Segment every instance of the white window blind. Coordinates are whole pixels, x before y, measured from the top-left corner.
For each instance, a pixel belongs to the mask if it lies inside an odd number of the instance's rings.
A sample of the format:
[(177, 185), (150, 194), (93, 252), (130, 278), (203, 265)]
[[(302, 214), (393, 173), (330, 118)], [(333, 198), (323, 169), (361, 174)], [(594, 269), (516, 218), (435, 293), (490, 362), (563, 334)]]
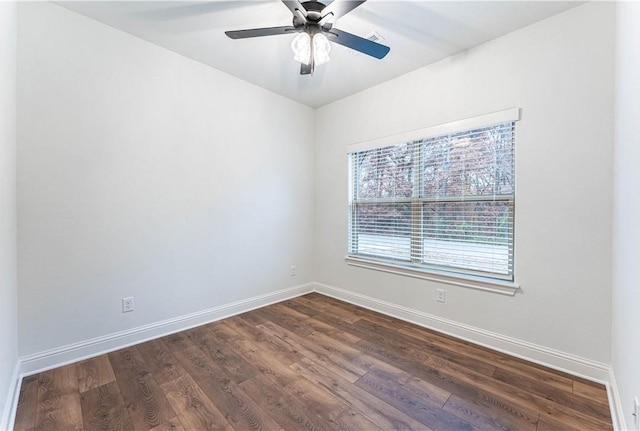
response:
[(457, 129), (449, 125), (437, 127), (446, 133), (435, 135), (428, 130), (414, 132), (414, 136), (423, 132), (423, 137), (375, 148), (360, 145), (358, 150), (350, 152), (349, 256), (366, 258), (427, 271), (441, 271), (494, 278), (513, 281), (515, 184), (514, 165), (514, 140), (516, 115), (519, 111), (510, 110), (488, 116), (488, 122), (500, 118), (500, 123), (479, 126), (481, 119), (476, 118), (470, 123), (474, 128), (464, 128), (464, 122), (456, 122)]

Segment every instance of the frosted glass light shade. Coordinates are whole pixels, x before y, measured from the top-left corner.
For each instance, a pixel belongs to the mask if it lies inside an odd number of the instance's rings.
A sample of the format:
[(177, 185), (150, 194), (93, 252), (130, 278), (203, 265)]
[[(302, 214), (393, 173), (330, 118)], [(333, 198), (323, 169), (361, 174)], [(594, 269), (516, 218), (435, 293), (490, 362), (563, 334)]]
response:
[(314, 35), (313, 39), (314, 55), (314, 61), (316, 66), (326, 63), (330, 60), (329, 54), (331, 49), (331, 46), (327, 37), (320, 33)]
[(331, 48), (330, 43), (326, 36), (320, 33), (313, 34), (313, 39), (307, 32), (300, 32), (293, 40), (291, 46), (294, 53), (294, 59), (299, 62), (308, 65), (311, 61), (311, 43), (313, 43), (313, 59), (315, 65), (321, 65), (328, 62), (330, 59), (329, 55)]
[(299, 32), (292, 42), (291, 47), (294, 53), (294, 59), (299, 62), (305, 64), (309, 64), (311, 60), (311, 39), (309, 35), (305, 32)]

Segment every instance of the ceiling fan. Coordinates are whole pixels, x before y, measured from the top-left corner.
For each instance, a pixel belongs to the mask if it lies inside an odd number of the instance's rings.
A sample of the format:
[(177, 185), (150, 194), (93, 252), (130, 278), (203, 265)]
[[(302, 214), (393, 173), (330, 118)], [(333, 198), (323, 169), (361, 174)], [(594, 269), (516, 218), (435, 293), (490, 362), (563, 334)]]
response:
[(333, 27), (336, 20), (367, 1), (335, 0), (326, 5), (319, 1), (281, 0), (293, 14), (293, 21), (291, 26), (270, 27), (231, 31), (226, 31), (225, 34), (232, 39), (238, 39), (277, 35), (298, 33), (292, 43), (295, 59), (301, 63), (300, 75), (312, 75), (316, 66), (325, 63), (329, 60), (329, 54), (331, 47), (329, 41), (339, 44), (378, 59), (382, 59), (390, 51), (389, 47)]

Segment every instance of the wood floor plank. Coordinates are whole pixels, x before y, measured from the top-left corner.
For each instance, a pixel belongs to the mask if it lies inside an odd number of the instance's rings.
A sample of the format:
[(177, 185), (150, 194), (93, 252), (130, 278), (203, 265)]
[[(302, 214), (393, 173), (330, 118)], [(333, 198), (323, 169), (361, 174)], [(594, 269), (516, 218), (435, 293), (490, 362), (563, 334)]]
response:
[[(309, 344), (317, 349), (322, 349), (321, 351), (326, 354), (337, 355), (341, 356), (352, 362), (357, 363), (357, 360), (363, 353), (351, 346), (361, 340), (359, 338), (350, 336), (350, 334), (340, 332), (329, 335), (322, 332), (315, 332), (304, 338)], [(368, 365), (363, 365), (359, 365), (364, 368), (368, 368)]]
[(407, 431), (411, 430), (432, 431), (431, 429), (374, 396), (338, 376), (310, 360), (306, 359), (299, 363), (292, 364), (290, 368), (302, 376), (328, 391), (349, 405), (385, 430), (392, 430)]
[(326, 312), (327, 308), (320, 300), (325, 295), (315, 293), (308, 294), (296, 297), (289, 300), (291, 302), (295, 302), (296, 304), (300, 304), (305, 306), (312, 310), (314, 310), (317, 312)]
[(115, 374), (128, 412), (136, 431), (146, 431), (170, 420), (175, 415), (163, 392), (149, 371), (142, 357), (135, 347), (131, 347), (107, 354)]
[(244, 320), (249, 324), (255, 326), (266, 322), (269, 319), (263, 314), (257, 313), (258, 310), (253, 310), (249, 312), (243, 313), (236, 316), (237, 317)]
[(586, 431), (603, 431), (612, 429), (611, 420), (607, 421), (572, 409), (515, 385), (500, 381), (471, 371), (465, 368), (447, 362), (439, 358), (429, 358), (425, 363), (430, 374), (436, 372), (449, 379), (454, 379), (464, 385), (473, 386), (483, 391), (505, 399), (509, 399), (512, 403), (522, 407), (551, 415), (556, 419), (571, 426), (576, 426)]
[(102, 355), (85, 360), (77, 363), (78, 379), (79, 389), (81, 393), (86, 391), (111, 382), (114, 382), (116, 379), (107, 356)]
[(124, 401), (118, 385), (115, 381), (88, 390), (83, 392), (80, 396), (83, 415), (83, 423), (85, 431), (125, 431), (133, 429), (133, 424), (125, 407)]
[(573, 379), (565, 374), (551, 369), (480, 346), (423, 328), (411, 323), (398, 320), (395, 322), (399, 332), (421, 340), (431, 346), (437, 347), (451, 351), (461, 352), (472, 361), (480, 362), (498, 367), (514, 372), (530, 376), (535, 376), (535, 378), (557, 388), (570, 392), (572, 391)]
[[(423, 362), (415, 359), (403, 356), (402, 352), (397, 352), (387, 346), (380, 345), (370, 341), (363, 339), (352, 345), (363, 353), (363, 354), (376, 359), (382, 363), (386, 363), (393, 367), (403, 370), (409, 374), (416, 375), (423, 379), (429, 373), (423, 372), (419, 375), (415, 373), (422, 371), (427, 371), (427, 368), (423, 366)], [(452, 392), (450, 388), (457, 388), (456, 383), (451, 383), (438, 373), (433, 373), (432, 378), (427, 380), (435, 383), (447, 391)]]
[(378, 425), (370, 420), (365, 415), (359, 414), (356, 410), (351, 409), (343, 411), (337, 415), (332, 419), (332, 423), (336, 423), (338, 431), (360, 431), (364, 430), (379, 431), (388, 431)]
[[(428, 338), (424, 337), (424, 332), (429, 332), (423, 329), (419, 330), (407, 331), (406, 329), (410, 324), (397, 320), (393, 320), (387, 323), (368, 323), (375, 319), (369, 317), (358, 322), (358, 324), (368, 324), (371, 330), (380, 332), (379, 328), (385, 328), (383, 334), (390, 336), (395, 333), (395, 338), (402, 342), (420, 349), (422, 349), (430, 355), (436, 355), (449, 361), (489, 376), (495, 372), (496, 368), (495, 361), (485, 361), (481, 356), (470, 356), (468, 353), (470, 343), (464, 344), (455, 344), (449, 341), (448, 337), (438, 337)], [(434, 342), (433, 338), (441, 340), (441, 343)]]
[(170, 351), (183, 350), (187, 349), (194, 346), (193, 341), (187, 336), (186, 331), (182, 331), (184, 332), (175, 333), (161, 338), (161, 341), (168, 347)]
[(338, 327), (329, 324), (321, 320), (315, 319), (321, 315), (317, 315), (307, 320), (307, 324), (313, 328), (314, 332), (308, 336), (310, 336), (319, 333), (329, 336), (334, 339), (348, 345), (354, 344), (361, 339), (353, 334)]
[(606, 388), (602, 385), (594, 384), (590, 384), (579, 381), (573, 381), (573, 393), (584, 397), (596, 402), (600, 403), (606, 406), (608, 405), (608, 400)]
[(360, 340), (356, 338), (351, 341), (347, 338), (318, 332), (314, 332), (305, 338), (310, 346), (328, 356), (337, 364), (344, 362), (349, 363), (353, 369), (356, 379), (368, 371), (379, 369), (388, 369), (390, 365), (372, 356), (365, 354), (360, 350), (352, 346)]
[(77, 430), (78, 431), (83, 430), (83, 422), (79, 391), (78, 393), (58, 395), (58, 407), (54, 408), (37, 409), (34, 430), (37, 431)]
[(316, 293), (312, 293), (104, 355), (23, 379), (14, 430), (21, 431), (52, 430), (203, 431), (225, 429), (237, 431), (258, 430), (288, 431), (293, 430), (421, 430), (613, 431), (605, 386), (514, 357)]
[(267, 333), (272, 335), (275, 339), (279, 340), (283, 345), (300, 353), (302, 357), (308, 358), (332, 370), (337, 374), (349, 381), (354, 382), (365, 373), (367, 369), (359, 366), (340, 355), (333, 354), (322, 347), (282, 328), (277, 325), (268, 322), (258, 327)]
[(225, 430), (233, 430), (233, 428), (201, 388), (197, 384), (190, 375), (186, 374), (166, 383), (161, 386), (167, 398), (173, 409), (180, 418), (180, 422), (189, 430), (210, 430), (214, 431)]
[(192, 340), (194, 344), (212, 359), (225, 373), (230, 378), (237, 383), (239, 383), (252, 377), (257, 373), (256, 369), (248, 362), (238, 354), (215, 338), (212, 332), (203, 327), (186, 330), (186, 335)]
[(35, 423), (34, 430), (56, 430), (60, 429), (77, 430), (83, 430), (83, 422), (76, 364), (71, 364), (52, 370), (40, 373), (38, 377), (38, 391)]
[(326, 391), (309, 380), (295, 374), (289, 369), (293, 381), (282, 389), (293, 399), (302, 404), (308, 411), (325, 420), (330, 424), (332, 428), (339, 430), (359, 430), (364, 429), (374, 431), (383, 431), (379, 426), (362, 415), (358, 418), (355, 411), (350, 404), (346, 403), (339, 398), (334, 396), (330, 391)]
[(230, 323), (238, 333), (242, 334), (244, 338), (250, 340), (255, 348), (268, 351), (276, 358), (287, 365), (289, 365), (301, 359), (302, 355), (299, 351), (291, 347), (290, 343), (265, 332), (263, 329), (248, 325), (242, 321), (234, 320), (230, 320)]
[(14, 431), (26, 431), (34, 428), (37, 403), (38, 389), (38, 375), (31, 375), (33, 376), (24, 377), (21, 384), (16, 414), (14, 422)]
[(303, 337), (311, 333), (315, 330), (305, 322), (308, 318), (308, 316), (302, 313), (300, 313), (288, 307), (278, 304), (273, 304), (269, 306), (254, 311), (255, 313), (264, 317), (265, 321), (262, 323), (272, 322), (298, 335)]
[(38, 404), (54, 405), (56, 401), (56, 396), (62, 394), (68, 394), (77, 392), (79, 390), (77, 368), (77, 364), (70, 364), (51, 370), (40, 373), (38, 377), (38, 382), (39, 386), (38, 393)]
[(136, 346), (137, 350), (145, 363), (147, 369), (153, 376), (156, 382), (160, 385), (167, 382), (172, 381), (187, 373), (179, 364), (177, 360), (161, 339), (155, 339)]
[(414, 395), (418, 399), (429, 402), (434, 405), (442, 408), (449, 398), (451, 393), (434, 384), (403, 372), (397, 373), (384, 370), (375, 370), (368, 373), (374, 375), (377, 379), (389, 387), (395, 386), (404, 390)]
[(183, 351), (175, 352), (176, 356), (182, 365), (205, 392), (217, 408), (224, 412), (225, 419), (237, 430), (280, 430), (280, 425), (273, 419), (236, 385), (231, 379), (227, 377), (221, 369), (198, 348), (190, 348)]
[(441, 430), (460, 430), (469, 431), (478, 430), (478, 428), (450, 413), (444, 410), (439, 406), (432, 404), (431, 400), (421, 398), (414, 392), (401, 387), (396, 386), (387, 381), (376, 376), (372, 373), (367, 373), (354, 384), (359, 387), (365, 390), (432, 429)]
[(483, 348), (482, 351), (486, 361), (493, 361), (497, 367), (524, 376), (529, 376), (545, 384), (568, 392), (572, 392), (573, 382), (572, 378), (565, 374), (540, 365), (525, 361), (519, 358), (511, 357), (495, 351), (493, 355), (485, 353), (489, 350)]
[[(251, 362), (257, 364), (261, 375), (265, 379), (253, 379), (253, 383), (249, 383), (240, 387), (253, 385), (261, 381), (271, 381), (270, 385), (280, 388), (287, 397), (292, 396), (296, 403), (302, 401), (305, 407), (298, 405), (297, 412), (305, 411), (322, 419), (330, 424), (333, 429), (361, 429), (360, 426), (367, 423), (366, 429), (375, 430), (379, 427), (367, 418), (354, 419), (354, 415), (349, 404), (306, 379), (279, 361), (273, 359), (268, 355), (264, 355), (259, 349), (244, 353)], [(278, 326), (269, 322), (258, 326)], [(297, 337), (294, 333), (289, 333), (291, 337)], [(254, 387), (252, 394), (257, 394)]]
[[(322, 390), (312, 382), (294, 373), (290, 368), (292, 378), (292, 382), (287, 386), (283, 388), (290, 397), (303, 405), (308, 410), (317, 416), (327, 420), (335, 428), (344, 428), (337, 424), (335, 420), (338, 415), (350, 409), (348, 405), (328, 392)], [(370, 429), (379, 428), (372, 424)]]
[[(311, 318), (309, 324), (312, 325), (314, 321), (319, 322), (322, 326), (314, 328), (318, 331), (329, 333), (338, 330), (346, 332), (351, 334), (357, 337), (357, 334), (354, 334), (350, 331), (348, 329), (352, 322), (346, 322), (343, 318), (328, 311), (324, 311), (315, 315)], [(330, 329), (323, 331), (322, 327)], [(353, 319), (355, 321), (359, 319)]]
[(611, 421), (610, 412), (607, 406), (584, 397), (546, 386), (542, 382), (500, 369), (498, 369), (493, 377), (497, 380), (519, 388), (576, 411), (605, 422)]
[(445, 373), (446, 368), (432, 367), (427, 366), (423, 363), (399, 356), (395, 352), (361, 339), (356, 346), (369, 354), (398, 368), (410, 375), (421, 379), (452, 393), (462, 396), (476, 403), (491, 408), (498, 408), (503, 414), (516, 417), (529, 422), (536, 423), (538, 415), (533, 407), (523, 404), (514, 404), (508, 396), (491, 392), (478, 385), (471, 379), (462, 379), (460, 375), (455, 373), (451, 374)]
[(281, 304), (309, 317), (312, 317), (317, 314), (321, 312), (321, 310), (312, 307), (302, 302), (296, 301), (297, 298), (292, 298), (294, 299), (287, 300), (280, 303)]
[(233, 325), (229, 324), (229, 319), (225, 319), (224, 321), (219, 321), (206, 326), (206, 329), (212, 332), (216, 338), (235, 351), (240, 352), (251, 350), (256, 348), (255, 343), (250, 335), (246, 335), (236, 329)]
[[(314, 314), (311, 318), (333, 328), (332, 330), (338, 329), (343, 330), (348, 326), (368, 314), (362, 314), (363, 312), (368, 313), (368, 310), (361, 309), (352, 306), (351, 312), (344, 309), (336, 307), (331, 298), (329, 302), (325, 302), (323, 298), (328, 298), (321, 295), (310, 294), (292, 300), (317, 308), (320, 312)], [(318, 298), (312, 300), (309, 298)]]
[(567, 424), (560, 421), (549, 415), (545, 414), (541, 414), (540, 416), (538, 425), (536, 431), (582, 431), (582, 429)]
[(242, 390), (248, 394), (254, 401), (258, 405), (287, 430), (314, 431), (335, 429), (328, 422), (312, 414), (294, 398), (288, 395), (281, 390), (268, 379), (260, 374), (240, 384)]
[(276, 359), (267, 351), (257, 349), (241, 354), (254, 365), (259, 374), (264, 376), (274, 381), (278, 386), (285, 387), (289, 386), (298, 377), (290, 373), (289, 365), (281, 362)]
[(425, 343), (421, 340), (410, 335), (399, 332), (399, 326), (394, 325), (390, 327), (383, 325), (374, 323), (366, 319), (361, 319), (354, 323), (354, 327), (366, 330), (376, 335), (375, 341), (381, 338), (388, 338), (390, 347), (398, 348), (400, 346), (407, 348), (411, 347), (417, 360), (422, 360), (429, 355), (435, 355), (489, 376), (493, 375), (496, 369), (495, 366), (469, 357), (456, 351)]
[(179, 419), (177, 417), (170, 420), (151, 429), (150, 431), (193, 431), (185, 429)]
[[(324, 390), (309, 380), (304, 378), (288, 367), (276, 366), (272, 366), (269, 372), (261, 374), (261, 378), (256, 378), (253, 383), (249, 383), (243, 387), (250, 385), (252, 393), (262, 399), (266, 396), (286, 400), (286, 404), (290, 406), (295, 404), (296, 408), (292, 410), (296, 415), (292, 416), (280, 410), (276, 410), (278, 415), (283, 415), (283, 420), (289, 421), (294, 418), (298, 420), (303, 419), (306, 424), (314, 423), (314, 418), (318, 419), (329, 429), (352, 430), (359, 430), (364, 429), (373, 431), (382, 429), (364, 416), (357, 414), (351, 406), (329, 392)], [(271, 387), (267, 394), (264, 389), (256, 393), (255, 382)], [(281, 391), (275, 391), (276, 386)]]
[(478, 404), (459, 396), (452, 394), (443, 407), (444, 411), (449, 411), (463, 420), (472, 424), (480, 429), (487, 431), (536, 431), (537, 424), (524, 420), (518, 420), (519, 418), (503, 414), (500, 410), (488, 408), (485, 406)]
[(350, 304), (346, 303), (324, 295), (321, 295), (314, 297), (314, 302), (323, 308), (323, 314), (331, 314), (338, 317), (343, 321), (347, 323), (352, 323), (364, 317), (370, 316), (372, 312), (363, 308), (355, 307)]

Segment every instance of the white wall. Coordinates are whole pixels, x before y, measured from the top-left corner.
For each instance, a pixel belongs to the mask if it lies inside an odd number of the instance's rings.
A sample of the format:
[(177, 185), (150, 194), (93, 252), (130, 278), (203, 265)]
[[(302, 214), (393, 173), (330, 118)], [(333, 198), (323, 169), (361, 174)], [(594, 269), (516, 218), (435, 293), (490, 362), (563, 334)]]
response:
[[(50, 3), (23, 3), (19, 4), (18, 149), (18, 175), (19, 343), (21, 356), (28, 355), (293, 286), (313, 280), (313, 180), (312, 176), (313, 110)], [(135, 312), (121, 314), (121, 298), (135, 296)], [(297, 265), (297, 278), (289, 277), (290, 265)]]
[(0, 2), (0, 430), (8, 424), (12, 394), (11, 390), (15, 378), (14, 371), (18, 361), (17, 296), (16, 253), (16, 92), (17, 48), (17, 4), (13, 2)]
[[(589, 3), (317, 110), (316, 117), (316, 234), (317, 272), (321, 282), (360, 294), (604, 364), (610, 363), (611, 299), (612, 151), (613, 123), (613, 67), (615, 6), (607, 3)], [(512, 107), (522, 107), (522, 118), (516, 130), (516, 279), (523, 291), (511, 297), (348, 266), (344, 260), (347, 248), (347, 168), (346, 145)], [(447, 304), (435, 302), (435, 288), (446, 288)]]
[(640, 397), (640, 269), (638, 265), (640, 261), (640, 195), (638, 189), (640, 182), (638, 171), (640, 164), (640, 125), (637, 120), (640, 109), (640, 36), (640, 3), (632, 2), (619, 2), (617, 6), (616, 101), (616, 131), (614, 153), (614, 225), (613, 248), (613, 304), (612, 361), (626, 424), (629, 429), (633, 429), (632, 409), (633, 405), (633, 397)]

